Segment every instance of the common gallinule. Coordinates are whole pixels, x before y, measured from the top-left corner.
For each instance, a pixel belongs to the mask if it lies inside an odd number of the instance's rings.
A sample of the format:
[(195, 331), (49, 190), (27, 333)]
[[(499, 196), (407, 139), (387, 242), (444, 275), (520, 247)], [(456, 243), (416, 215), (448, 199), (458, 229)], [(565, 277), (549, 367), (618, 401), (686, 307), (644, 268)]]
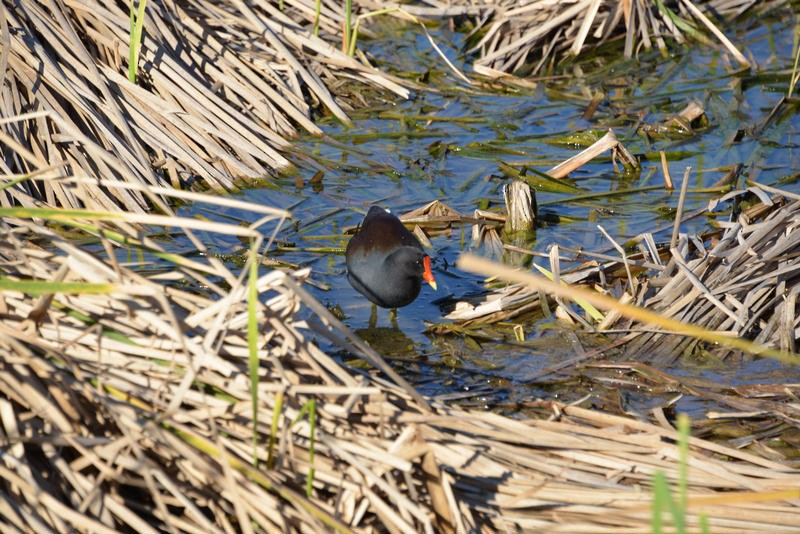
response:
[(348, 272), (348, 280), (354, 289), (379, 306), (393, 309), (410, 304), (419, 295), (423, 279), (435, 290), (436, 283), (430, 268), (430, 258), (425, 252), (419, 241), (401, 222), (397, 217), (381, 207), (372, 206), (365, 217), (359, 229), (349, 242), (345, 253)]

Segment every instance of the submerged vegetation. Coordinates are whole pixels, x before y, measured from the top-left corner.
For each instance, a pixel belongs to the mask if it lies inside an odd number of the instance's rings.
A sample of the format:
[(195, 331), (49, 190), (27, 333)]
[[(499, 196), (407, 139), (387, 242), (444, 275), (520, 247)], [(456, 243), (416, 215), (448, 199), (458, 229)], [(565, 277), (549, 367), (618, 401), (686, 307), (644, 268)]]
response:
[[(663, 51), (665, 40), (702, 39), (714, 26), (689, 0), (644, 2), (417, 3), (381, 11), (376, 2), (355, 2), (352, 11), (333, 1), (287, 0), (275, 2), (140, 2), (130, 3), (3, 2), (0, 18), (2, 189), (0, 193), (0, 453), (0, 522), (6, 529), (102, 532), (403, 531), (657, 531), (668, 515), (677, 529), (723, 532), (793, 532), (800, 523), (800, 473), (794, 456), (758, 444), (757, 435), (798, 444), (794, 392), (742, 387), (727, 399), (733, 412), (718, 415), (738, 422), (768, 412), (778, 420), (728, 444), (718, 443), (714, 428), (676, 429), (662, 406), (649, 411), (650, 422), (584, 402), (530, 401), (522, 420), (425, 397), (305, 290), (309, 269), (273, 269), (263, 251), (272, 251), (291, 213), (218, 194), (286, 171), (293, 135), (324, 135), (314, 120), (329, 115), (344, 124), (371, 93), (407, 98), (412, 82), (377, 70), (354, 43), (373, 17), (444, 17), (470, 28), (476, 74), (501, 75), (546, 72), (567, 55), (625, 36), (622, 52), (630, 57), (653, 41)], [(699, 241), (678, 235), (667, 254), (645, 235), (640, 250), (618, 248), (623, 259), (597, 256), (609, 273), (607, 291), (694, 322), (701, 313), (709, 328), (724, 329), (785, 351), (795, 351), (796, 198), (787, 192), (753, 188), (761, 205)], [(639, 385), (679, 393), (695, 388), (722, 397), (719, 386), (672, 377), (641, 362), (628, 362), (617, 374)], [(407, 221), (445, 231), (456, 223), (480, 223), (489, 236), (503, 223), (494, 212), (477, 213), (469, 220), (436, 201), (408, 215)], [(578, 184), (558, 181), (580, 165), (580, 156), (539, 175), (526, 165), (504, 165), (501, 172), (539, 187), (587, 195)], [(546, 307), (546, 295), (507, 285), (485, 324)], [(175, 215), (173, 208), (184, 201), (247, 213), (246, 220), (222, 222)], [(641, 131), (643, 136), (678, 135), (708, 124), (693, 110)], [(723, 19), (786, 4), (712, 1), (707, 9)], [(556, 280), (601, 285), (599, 268), (561, 273), (556, 249), (549, 272)], [(645, 329), (623, 340), (642, 353), (665, 347), (664, 333)], [(629, 172), (638, 172), (636, 159), (609, 133), (604, 145)], [(485, 316), (473, 310), (449, 327), (465, 338), (480, 337), (474, 326)], [(227, 265), (205, 240), (221, 236), (243, 250)], [(322, 343), (369, 364), (368, 372), (344, 364), (321, 348)], [(563, 363), (590, 366), (608, 345)], [(655, 292), (633, 278), (648, 269), (656, 273), (648, 284), (666, 282)], [(668, 337), (670, 355), (695, 342), (685, 337)]]

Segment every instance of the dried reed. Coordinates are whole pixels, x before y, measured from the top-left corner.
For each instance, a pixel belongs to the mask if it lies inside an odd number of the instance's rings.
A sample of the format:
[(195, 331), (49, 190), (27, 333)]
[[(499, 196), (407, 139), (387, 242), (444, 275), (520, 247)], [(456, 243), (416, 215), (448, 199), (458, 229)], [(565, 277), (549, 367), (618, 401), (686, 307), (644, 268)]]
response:
[[(0, 229), (0, 307), (0, 425), (2, 442), (0, 520), (5, 529), (111, 532), (121, 530), (187, 532), (377, 530), (416, 532), (536, 529), (557, 532), (648, 532), (653, 473), (663, 471), (672, 482), (679, 476), (675, 429), (552, 402), (550, 419), (514, 420), (489, 412), (465, 411), (423, 401), (416, 393), (379, 375), (348, 370), (309, 340), (308, 328), (379, 367), (387, 365), (300, 287), (306, 272), (260, 271), (256, 280), (258, 329), (255, 336), (257, 385), (254, 410), (248, 362), (248, 291), (242, 274), (231, 272), (198, 244), (197, 254), (170, 255), (146, 235), (168, 221), (116, 213), (117, 217), (45, 209), (34, 220), (9, 211)], [(791, 532), (800, 521), (800, 472), (788, 466), (702, 439), (691, 439), (688, 527), (696, 527), (700, 510), (707, 515), (714, 532)], [(250, 210), (257, 221), (248, 227), (208, 222), (202, 231), (240, 235), (258, 246), (274, 233), (287, 213), (224, 198), (175, 192), (193, 201)], [(162, 228), (196, 241), (194, 222), (177, 218)], [(59, 182), (75, 191), (86, 178), (74, 177)], [(99, 186), (125, 190), (128, 185), (106, 181)], [(11, 283), (33, 282), (27, 295)], [(314, 426), (309, 423), (307, 406), (316, 403)], [(75, 283), (69, 293), (52, 281)], [(140, 260), (129, 264), (132, 250)]]
[(109, 209), (115, 204), (130, 212), (141, 212), (149, 206), (168, 211), (160, 198), (133, 189), (108, 191), (89, 182), (79, 185), (92, 193), (78, 196), (51, 178), (80, 175), (135, 184), (168, 185), (179, 188), (195, 186), (222, 191), (234, 189), (239, 181), (266, 178), (290, 165), (283, 153), (299, 129), (319, 136), (322, 132), (311, 120), (312, 113), (330, 113), (342, 121), (349, 122), (346, 111), (330, 90), (346, 78), (406, 97), (408, 91), (390, 77), (350, 57), (331, 44), (339, 38), (342, 13), (327, 6), (321, 11), (320, 36), (313, 35), (314, 1), (287, 1), (283, 12), (266, 2), (251, 6), (239, 0), (222, 1), (154, 2), (147, 3), (137, 85), (128, 80), (129, 15), (123, 4), (109, 1), (69, 2), (44, 1), (4, 3), (0, 11), (0, 68), (6, 75), (0, 91), (0, 145), (4, 149), (0, 172), (14, 178), (35, 178), (4, 189), (0, 205), (20, 203), (28, 197), (67, 207), (79, 207), (77, 196), (86, 198), (90, 209)]

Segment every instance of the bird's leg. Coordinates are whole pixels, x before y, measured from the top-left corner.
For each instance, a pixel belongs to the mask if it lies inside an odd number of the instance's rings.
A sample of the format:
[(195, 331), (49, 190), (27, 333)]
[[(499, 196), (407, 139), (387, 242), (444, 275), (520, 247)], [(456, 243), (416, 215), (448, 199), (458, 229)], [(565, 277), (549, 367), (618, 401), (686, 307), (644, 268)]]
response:
[(371, 328), (375, 328), (377, 323), (377, 306), (374, 304), (372, 304), (370, 318), (369, 317), (368, 327)]
[(392, 326), (395, 330), (399, 330), (397, 319), (397, 309), (395, 308), (391, 308), (389, 314), (390, 312), (390, 321)]

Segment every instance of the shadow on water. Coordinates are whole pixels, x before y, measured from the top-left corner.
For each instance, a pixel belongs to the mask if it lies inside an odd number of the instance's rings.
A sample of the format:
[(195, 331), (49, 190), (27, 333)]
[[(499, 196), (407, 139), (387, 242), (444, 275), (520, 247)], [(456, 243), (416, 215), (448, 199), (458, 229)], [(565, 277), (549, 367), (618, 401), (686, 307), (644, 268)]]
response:
[(412, 361), (420, 359), (419, 347), (416, 346), (414, 341), (398, 328), (394, 327), (377, 327), (359, 328), (355, 329), (355, 333), (369, 345), (386, 359), (395, 362)]
[[(643, 162), (640, 176), (619, 172), (608, 158), (599, 158), (570, 175), (573, 184), (591, 197), (539, 190), (540, 223), (535, 233), (518, 238), (520, 246), (544, 252), (553, 244), (595, 251), (612, 250), (598, 224), (620, 243), (641, 232), (655, 230), (656, 241), (668, 240), (678, 193), (664, 189), (660, 153), (665, 152), (672, 175), (679, 181), (686, 167), (692, 167), (686, 211), (700, 210), (721, 191), (711, 187), (735, 165), (741, 166), (731, 185), (741, 187), (744, 176), (796, 192), (800, 153), (796, 148), (800, 117), (786, 113), (760, 129), (766, 116), (787, 88), (792, 65), (793, 21), (767, 21), (736, 29), (735, 36), (760, 67), (753, 72), (738, 71), (723, 52), (707, 47), (675, 48), (669, 58), (652, 52), (633, 61), (605, 59), (603, 51), (561, 68), (568, 76), (542, 81), (535, 90), (466, 86), (454, 81), (424, 38), (408, 27), (406, 33), (388, 32), (366, 45), (386, 69), (405, 69), (401, 76), (425, 75), (436, 90), (417, 93), (405, 103), (392, 101), (353, 113), (354, 127), (322, 121), (329, 139), (302, 139), (296, 147), (297, 174), (242, 193), (245, 199), (291, 210), (295, 221), (283, 234), (273, 258), (312, 269), (313, 292), (325, 305), (342, 308), (346, 323), (428, 394), (445, 396), (482, 392), (465, 401), (517, 410), (538, 396), (573, 401), (591, 392), (600, 404), (615, 404), (620, 410), (637, 412), (668, 405), (682, 393), (681, 407), (691, 411), (707, 409), (714, 401), (699, 400), (677, 386), (671, 388), (639, 371), (577, 365), (561, 374), (543, 374), (543, 370), (591, 349), (598, 341), (555, 324), (554, 319), (517, 320), (525, 339), (513, 339), (510, 324), (486, 330), (486, 338), (427, 334), (427, 324), (442, 322), (442, 298), (479, 291), (482, 280), (451, 267), (460, 253), (470, 247), (470, 227), (453, 227), (432, 237), (438, 293), (425, 286), (416, 302), (399, 310), (396, 328), (389, 321), (388, 312), (381, 309), (376, 327), (369, 328), (370, 305), (346, 283), (343, 251), (348, 239), (342, 230), (357, 225), (370, 205), (381, 204), (398, 214), (438, 198), (463, 214), (502, 207), (502, 184), (509, 182), (503, 166), (544, 171), (582, 150), (581, 132), (613, 128), (620, 141)], [(800, 371), (760, 360), (737, 367), (700, 360), (685, 360), (662, 371), (683, 380), (745, 384), (754, 377), (763, 382), (800, 381)], [(642, 124), (653, 124), (682, 110), (692, 99), (704, 103), (709, 124), (682, 137), (659, 139), (642, 132)], [(706, 230), (718, 214), (693, 218), (680, 229), (690, 234)], [(435, 35), (440, 45), (462, 42), (463, 36), (440, 29)], [(546, 264), (541, 259), (516, 254), (503, 260), (515, 265)], [(447, 52), (458, 63), (456, 50)]]

